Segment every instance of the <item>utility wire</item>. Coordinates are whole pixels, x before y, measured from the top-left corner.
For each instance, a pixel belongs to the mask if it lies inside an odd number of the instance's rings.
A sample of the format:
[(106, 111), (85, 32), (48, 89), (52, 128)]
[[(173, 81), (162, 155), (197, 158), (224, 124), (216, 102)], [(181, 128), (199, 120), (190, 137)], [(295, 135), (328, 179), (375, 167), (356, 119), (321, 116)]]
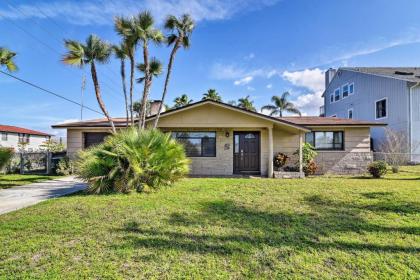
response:
[(86, 108), (86, 109), (99, 114), (104, 115), (103, 113), (96, 110), (90, 107), (86, 106), (83, 105), (79, 103), (64, 96), (47, 89), (44, 88), (33, 83), (20, 78), (4, 71), (0, 70), (0, 74), (1, 73), (12, 78), (30, 86), (55, 96), (69, 102), (79, 106), (82, 108)]

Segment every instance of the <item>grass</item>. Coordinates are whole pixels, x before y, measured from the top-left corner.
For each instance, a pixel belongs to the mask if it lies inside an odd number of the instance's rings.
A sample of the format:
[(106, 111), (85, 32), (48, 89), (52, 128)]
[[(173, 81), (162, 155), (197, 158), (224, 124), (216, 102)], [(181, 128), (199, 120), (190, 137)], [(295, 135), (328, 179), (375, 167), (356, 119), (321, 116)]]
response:
[(330, 178), (322, 177), (284, 180), (266, 179), (186, 179), (171, 188), (152, 193), (98, 196), (81, 194), (50, 200), (26, 209), (0, 216), (0, 278), (61, 278), (72, 279), (85, 278), (108, 279), (132, 278), (155, 279), (265, 279), (339, 278), (344, 279), (417, 279), (420, 271), (420, 167), (409, 167), (397, 175), (392, 174), (383, 179), (339, 177)]
[(59, 178), (59, 176), (39, 175), (27, 175), (13, 174), (1, 175), (0, 173), (0, 189), (4, 189), (28, 184), (40, 182), (54, 179)]

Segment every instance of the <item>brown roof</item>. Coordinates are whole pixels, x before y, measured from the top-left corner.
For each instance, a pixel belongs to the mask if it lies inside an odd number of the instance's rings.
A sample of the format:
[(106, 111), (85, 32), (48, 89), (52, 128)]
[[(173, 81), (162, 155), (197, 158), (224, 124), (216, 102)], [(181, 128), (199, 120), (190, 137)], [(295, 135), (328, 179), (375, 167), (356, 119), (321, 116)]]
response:
[(311, 126), (385, 126), (385, 123), (369, 121), (364, 121), (351, 119), (331, 117), (326, 117), (306, 116), (301, 117), (283, 117), (279, 118), (296, 124), (310, 127)]
[(0, 125), (0, 130), (1, 132), (20, 133), (34, 135), (47, 136), (51, 136), (51, 135), (46, 133), (29, 129), (14, 126), (4, 125)]

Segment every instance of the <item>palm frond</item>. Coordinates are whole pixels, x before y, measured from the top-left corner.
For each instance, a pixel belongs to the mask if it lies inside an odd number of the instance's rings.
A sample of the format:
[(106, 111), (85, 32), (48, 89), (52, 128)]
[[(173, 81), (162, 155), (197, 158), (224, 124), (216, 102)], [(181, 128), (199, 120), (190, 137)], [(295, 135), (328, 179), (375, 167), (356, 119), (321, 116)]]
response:
[(73, 40), (66, 40), (64, 41), (65, 47), (66, 47), (68, 52), (64, 55), (63, 54), (62, 61), (66, 64), (81, 67), (84, 65), (85, 61), (85, 46), (81, 43), (77, 41)]

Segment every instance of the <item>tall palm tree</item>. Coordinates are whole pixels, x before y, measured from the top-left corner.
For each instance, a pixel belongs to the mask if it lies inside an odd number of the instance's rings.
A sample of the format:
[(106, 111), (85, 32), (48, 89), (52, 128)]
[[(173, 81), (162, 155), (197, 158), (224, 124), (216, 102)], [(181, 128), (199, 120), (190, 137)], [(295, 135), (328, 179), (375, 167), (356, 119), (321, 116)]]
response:
[(122, 37), (124, 45), (125, 45), (129, 61), (130, 61), (130, 90), (129, 94), (130, 98), (130, 115), (131, 125), (134, 125), (133, 108), (133, 100), (134, 80), (135, 58), (135, 54), (137, 43), (138, 45), (139, 38), (137, 33), (136, 22), (134, 18), (115, 17), (114, 27), (117, 33)]
[(182, 94), (181, 96), (175, 98), (173, 102), (174, 102), (174, 108), (179, 108), (187, 105), (193, 102), (193, 100), (189, 98), (186, 94)]
[(282, 117), (284, 112), (287, 112), (297, 114), (301, 117), (301, 113), (300, 111), (292, 102), (288, 101), (288, 97), (290, 96), (290, 92), (284, 92), (281, 97), (279, 96), (272, 96), (271, 102), (275, 104), (274, 105), (270, 104), (262, 107), (262, 110), (270, 110), (270, 116), (277, 116)]
[(142, 45), (143, 49), (144, 78), (144, 88), (141, 102), (142, 106), (140, 119), (139, 122), (139, 128), (143, 130), (145, 126), (146, 110), (147, 102), (152, 79), (149, 78), (151, 74), (150, 72), (149, 53), (149, 41), (157, 44), (161, 43), (164, 39), (163, 33), (154, 27), (154, 19), (149, 11), (146, 11), (139, 14), (136, 18), (137, 35)]
[(62, 61), (66, 64), (79, 67), (81, 68), (88, 64), (90, 65), (92, 79), (94, 86), (96, 98), (100, 108), (110, 124), (114, 134), (116, 132), (115, 127), (113, 121), (108, 112), (104, 103), (101, 95), (101, 91), (98, 79), (96, 68), (96, 63), (102, 64), (107, 62), (111, 54), (112, 49), (110, 45), (95, 35), (90, 35), (87, 39), (85, 44), (74, 40), (65, 40), (65, 46), (68, 52), (63, 56)]
[(17, 66), (13, 60), (16, 55), (16, 53), (9, 50), (10, 49), (0, 47), (0, 66), (5, 66), (9, 72), (12, 72), (17, 70)]
[(251, 111), (256, 111), (256, 109), (253, 104), (253, 100), (252, 102), (249, 98), (250, 97), (249, 95), (243, 98), (239, 98), (238, 101), (238, 107), (241, 108)]
[[(137, 69), (144, 74), (144, 76), (137, 79), (138, 84), (139, 83), (148, 82), (151, 86), (153, 78), (153, 77), (157, 77), (162, 74), (163, 70), (163, 68), (162, 64), (159, 60), (154, 57), (150, 60), (149, 65), (149, 81), (146, 81), (146, 67), (144, 63), (139, 64), (137, 65)], [(150, 108), (150, 103), (151, 102), (147, 101), (145, 109), (146, 111), (144, 115), (147, 116)], [(143, 115), (143, 107), (141, 107), (139, 116)]]
[[(129, 105), (126, 87), (125, 63), (125, 61), (128, 57), (128, 49), (125, 43), (124, 42), (119, 45), (116, 45), (112, 46), (112, 48), (116, 58), (120, 60), (120, 71), (122, 83), (123, 92), (125, 100), (126, 116), (126, 125), (128, 128), (130, 114), (129, 116), (129, 112), (131, 107), (132, 107), (131, 102)], [(129, 101), (132, 102), (132, 100)]]
[(205, 93), (204, 92), (203, 96), (202, 100), (206, 100), (208, 99), (220, 102), (222, 101), (222, 99), (218, 92), (214, 89), (210, 89)]
[(179, 48), (183, 47), (184, 49), (188, 49), (190, 46), (190, 37), (192, 32), (194, 28), (194, 22), (190, 15), (184, 13), (179, 19), (172, 15), (168, 16), (165, 22), (165, 28), (171, 31), (171, 34), (167, 38), (168, 46), (173, 45), (168, 64), (167, 74), (166, 75), (164, 87), (160, 104), (157, 115), (154, 122), (154, 128), (157, 127), (160, 116), (161, 111), (163, 106), (166, 95), (171, 73), (175, 56)]

